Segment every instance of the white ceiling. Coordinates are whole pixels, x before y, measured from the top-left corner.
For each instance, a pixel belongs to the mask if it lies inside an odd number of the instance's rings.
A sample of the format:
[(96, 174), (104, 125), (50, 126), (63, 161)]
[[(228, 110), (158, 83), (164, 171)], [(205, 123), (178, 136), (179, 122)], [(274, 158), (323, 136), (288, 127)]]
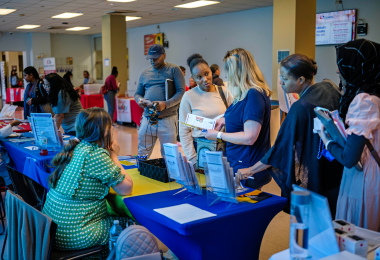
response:
[[(0, 31), (7, 32), (11, 31), (16, 32), (45, 32), (56, 33), (79, 34), (89, 35), (101, 33), (101, 18), (107, 11), (116, 10), (129, 10), (137, 11), (129, 16), (141, 16), (142, 19), (127, 22), (127, 29), (132, 28), (175, 21), (190, 19), (220, 14), (240, 11), (269, 6), (273, 6), (273, 0), (222, 0), (221, 3), (209, 6), (191, 9), (180, 8), (176, 11), (172, 9), (177, 5), (195, 1), (196, 0), (138, 0), (128, 3), (108, 2), (105, 0), (0, 0), (0, 8), (12, 7), (18, 11), (5, 16), (0, 16)], [(66, 26), (70, 27), (81, 26), (87, 26), (92, 28), (87, 30), (76, 32), (70, 32), (63, 29), (57, 30), (46, 29), (50, 26)], [(85, 14), (77, 18), (52, 20), (52, 16), (60, 14), (65, 12), (82, 12)], [(24, 24), (41, 25), (41, 27), (30, 30), (19, 30), (15, 28)], [(63, 25), (62, 22), (67, 22), (69, 25)]]

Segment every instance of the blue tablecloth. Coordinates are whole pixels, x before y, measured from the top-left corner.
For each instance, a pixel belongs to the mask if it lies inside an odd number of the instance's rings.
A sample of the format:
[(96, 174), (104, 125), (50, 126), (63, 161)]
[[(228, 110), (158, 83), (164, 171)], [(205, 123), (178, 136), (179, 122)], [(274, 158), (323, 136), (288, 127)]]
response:
[[(54, 168), (50, 167), (50, 162), (58, 152), (49, 151), (47, 156), (41, 156), (39, 150), (31, 150), (24, 148), (26, 147), (35, 146), (34, 141), (30, 141), (23, 143), (14, 143), (9, 140), (13, 138), (2, 138), (1, 141), (2, 145), (7, 149), (10, 157), (13, 161), (15, 165), (15, 169), (20, 172), (47, 188), (47, 183), (46, 178), (48, 177), (49, 173), (53, 172)], [(29, 138), (34, 136), (30, 133), (24, 133), (24, 137)]]
[[(183, 199), (187, 191), (180, 193), (182, 196), (172, 195), (179, 190), (175, 190), (128, 198), (124, 198), (124, 202), (139, 223), (146, 227), (175, 253), (180, 260), (216, 259), (220, 260), (225, 259), (231, 260), (232, 259), (258, 259), (262, 239), (268, 225), (276, 214), (282, 210), (288, 200), (282, 197), (274, 196), (257, 204), (247, 203), (240, 203), (227, 210), (223, 201), (208, 208), (207, 201), (207, 196), (197, 196), (186, 199)], [(187, 203), (207, 211), (217, 214), (217, 216), (184, 224), (178, 223), (154, 211), (154, 209), (178, 205)]]

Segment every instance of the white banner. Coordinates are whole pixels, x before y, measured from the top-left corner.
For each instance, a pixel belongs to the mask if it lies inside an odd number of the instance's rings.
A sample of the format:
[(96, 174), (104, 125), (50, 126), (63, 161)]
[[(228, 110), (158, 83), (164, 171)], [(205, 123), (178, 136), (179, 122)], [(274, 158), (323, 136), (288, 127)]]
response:
[(1, 95), (3, 100), (6, 100), (6, 87), (5, 82), (6, 84), (5, 79), (6, 81), (5, 76), (5, 64), (2, 60), (2, 62), (0, 62), (0, 66), (1, 82)]
[(56, 69), (55, 58), (53, 57), (49, 57), (51, 58), (45, 58), (43, 59), (44, 71), (45, 75), (52, 73), (56, 73)]
[(12, 102), (16, 101), (14, 99), (14, 89), (10, 89), (10, 101)]
[(117, 121), (122, 122), (132, 123), (131, 119), (130, 100), (131, 99), (120, 98), (116, 98), (117, 106)]
[(21, 101), (24, 101), (24, 97), (25, 89), (21, 89)]

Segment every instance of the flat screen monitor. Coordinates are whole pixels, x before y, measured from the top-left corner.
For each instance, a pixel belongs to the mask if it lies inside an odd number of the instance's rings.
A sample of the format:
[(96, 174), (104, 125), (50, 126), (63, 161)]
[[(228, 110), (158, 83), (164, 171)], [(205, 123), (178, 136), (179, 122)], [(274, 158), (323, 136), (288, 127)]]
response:
[(356, 10), (352, 9), (353, 10), (338, 11), (334, 12), (322, 13), (316, 14), (316, 45), (341, 44), (351, 41), (355, 39)]

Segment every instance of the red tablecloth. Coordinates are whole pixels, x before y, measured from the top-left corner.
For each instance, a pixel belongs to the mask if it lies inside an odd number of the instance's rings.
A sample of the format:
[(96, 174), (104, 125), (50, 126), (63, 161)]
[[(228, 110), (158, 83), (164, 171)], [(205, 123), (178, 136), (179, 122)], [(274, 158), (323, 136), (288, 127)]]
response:
[(138, 104), (136, 103), (135, 99), (131, 98), (130, 101), (130, 105), (132, 121), (137, 125), (140, 126), (141, 119), (144, 111), (144, 109), (140, 108)]
[(92, 95), (81, 95), (81, 103), (84, 109), (93, 107), (97, 107), (104, 108), (104, 102), (103, 95), (99, 94), (96, 94)]
[[(23, 123), (18, 126), (13, 128), (13, 132), (20, 133), (27, 132), (31, 131), (31, 128), (29, 123)], [(12, 120), (0, 120), (0, 129), (8, 125)]]
[(6, 101), (6, 103), (15, 102), (25, 101), (24, 100), (24, 93), (25, 89), (23, 88), (7, 88)]

